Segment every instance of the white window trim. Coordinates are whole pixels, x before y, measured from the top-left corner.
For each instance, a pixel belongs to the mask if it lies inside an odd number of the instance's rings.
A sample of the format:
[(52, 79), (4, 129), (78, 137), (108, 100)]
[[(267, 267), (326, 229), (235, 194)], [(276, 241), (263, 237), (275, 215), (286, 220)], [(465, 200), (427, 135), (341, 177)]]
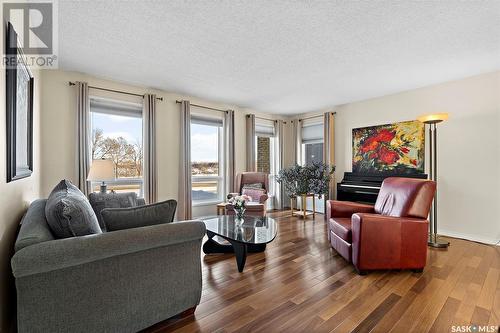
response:
[(203, 175), (201, 176), (192, 176), (191, 179), (192, 187), (193, 189), (193, 184), (201, 182), (211, 182), (213, 181), (218, 183), (218, 190), (219, 188), (218, 194), (219, 194), (218, 198), (209, 200), (198, 200), (192, 199), (192, 202), (193, 206), (206, 205), (217, 202), (218, 203), (219, 203), (224, 200), (224, 177), (220, 175), (218, 176)]

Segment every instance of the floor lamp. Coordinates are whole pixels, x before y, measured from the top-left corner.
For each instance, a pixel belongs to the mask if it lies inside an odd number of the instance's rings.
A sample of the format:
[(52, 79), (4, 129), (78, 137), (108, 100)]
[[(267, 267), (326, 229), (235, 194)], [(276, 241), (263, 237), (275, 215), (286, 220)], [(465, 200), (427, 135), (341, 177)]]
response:
[[(448, 113), (437, 113), (433, 114), (423, 115), (417, 118), (421, 122), (429, 126), (429, 167), (430, 171), (429, 173), (430, 179), (437, 183), (437, 124), (448, 119)], [(437, 221), (438, 209), (437, 205), (438, 193), (436, 192), (430, 213), (429, 236), (428, 245), (437, 248), (447, 248), (450, 243), (441, 241), (438, 240), (437, 229)]]

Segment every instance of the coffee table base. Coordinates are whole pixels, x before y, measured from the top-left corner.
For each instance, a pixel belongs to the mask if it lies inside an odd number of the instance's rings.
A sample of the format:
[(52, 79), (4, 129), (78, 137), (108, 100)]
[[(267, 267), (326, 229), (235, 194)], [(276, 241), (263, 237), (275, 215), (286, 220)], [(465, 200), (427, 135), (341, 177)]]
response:
[(246, 262), (247, 252), (252, 253), (263, 252), (266, 248), (266, 244), (247, 244), (235, 241), (231, 239), (226, 238), (219, 235), (218, 236), (228, 241), (232, 245), (227, 245), (216, 242), (213, 238), (216, 234), (207, 230), (208, 240), (204, 243), (203, 247), (203, 251), (205, 254), (224, 253), (235, 253), (236, 260), (239, 272), (243, 271)]

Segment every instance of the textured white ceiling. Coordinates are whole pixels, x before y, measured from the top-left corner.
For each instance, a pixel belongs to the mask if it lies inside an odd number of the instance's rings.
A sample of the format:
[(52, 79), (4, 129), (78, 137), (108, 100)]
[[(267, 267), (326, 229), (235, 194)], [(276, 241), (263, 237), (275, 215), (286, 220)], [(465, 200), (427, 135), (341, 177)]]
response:
[(233, 1), (172, 0), (166, 1), (67, 1), (59, 0), (60, 68), (79, 71), (115, 80), (157, 88), (274, 113), (293, 114), (397, 92), (495, 70), (500, 69), (500, 1), (265, 1), (261, 0)]

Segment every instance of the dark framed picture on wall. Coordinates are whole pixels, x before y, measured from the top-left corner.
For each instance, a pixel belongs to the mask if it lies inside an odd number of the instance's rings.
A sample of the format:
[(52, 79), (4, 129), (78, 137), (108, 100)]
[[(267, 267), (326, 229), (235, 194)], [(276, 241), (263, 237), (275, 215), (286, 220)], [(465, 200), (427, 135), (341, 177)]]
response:
[(17, 34), (12, 25), (9, 22), (7, 27), (6, 50), (7, 61), (6, 72), (6, 122), (7, 126), (6, 131), (7, 173), (7, 182), (29, 177), (33, 171), (33, 96), (34, 80), (31, 72), (24, 61), (24, 55), (22, 50), (19, 46)]

